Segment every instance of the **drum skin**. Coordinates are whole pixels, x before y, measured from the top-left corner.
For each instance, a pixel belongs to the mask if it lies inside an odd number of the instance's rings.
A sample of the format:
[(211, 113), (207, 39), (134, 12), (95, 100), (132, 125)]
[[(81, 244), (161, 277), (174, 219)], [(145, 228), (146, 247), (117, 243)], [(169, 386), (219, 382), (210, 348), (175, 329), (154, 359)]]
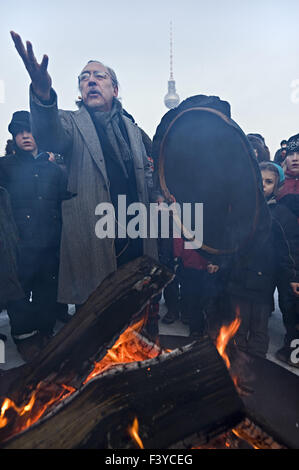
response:
[(221, 110), (221, 103), (229, 104), (213, 96), (204, 98), (215, 98), (217, 106), (211, 107), (209, 101), (203, 106), (198, 106), (198, 97), (191, 97), (177, 108), (166, 114), (157, 130), (153, 145), (158, 161), (157, 169), (161, 188), (167, 201), (174, 200), (179, 203), (203, 203), (203, 241), (202, 250), (216, 254), (228, 254), (237, 252), (253, 240), (262, 215), (267, 218), (267, 210), (262, 192), (259, 170), (247, 138), (237, 124)]

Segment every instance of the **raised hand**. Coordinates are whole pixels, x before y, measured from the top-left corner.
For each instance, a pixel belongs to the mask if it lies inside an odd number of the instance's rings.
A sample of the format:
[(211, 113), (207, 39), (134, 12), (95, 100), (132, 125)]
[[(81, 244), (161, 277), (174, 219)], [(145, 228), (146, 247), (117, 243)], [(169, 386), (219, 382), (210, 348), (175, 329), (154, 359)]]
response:
[(11, 36), (14, 42), (16, 48), (30, 76), (32, 83), (33, 90), (37, 97), (45, 101), (50, 100), (50, 93), (52, 82), (51, 78), (47, 70), (48, 64), (48, 56), (44, 55), (41, 63), (39, 65), (33, 52), (32, 44), (27, 40), (26, 45), (27, 49), (25, 49), (24, 45), (20, 36), (16, 32), (11, 31)]

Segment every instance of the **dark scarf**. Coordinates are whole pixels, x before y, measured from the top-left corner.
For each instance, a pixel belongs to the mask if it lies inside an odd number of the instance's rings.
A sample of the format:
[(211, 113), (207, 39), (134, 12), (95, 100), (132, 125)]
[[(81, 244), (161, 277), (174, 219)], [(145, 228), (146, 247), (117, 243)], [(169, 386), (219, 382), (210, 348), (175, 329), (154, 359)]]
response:
[(114, 99), (112, 109), (107, 112), (94, 112), (92, 116), (97, 130), (101, 136), (101, 140), (103, 140), (103, 130), (105, 135), (104, 140), (108, 145), (112, 151), (109, 152), (110, 156), (115, 159), (122, 169), (126, 178), (128, 179), (132, 163), (131, 149), (130, 149), (128, 136), (122, 116), (122, 108), (121, 104), (118, 100)]
[[(138, 201), (138, 195), (132, 155), (130, 147), (129, 139), (124, 121), (122, 116), (123, 112), (121, 103), (115, 98), (111, 111), (107, 112), (95, 112), (90, 114), (95, 126), (99, 139), (103, 153), (110, 185), (110, 194), (111, 200), (117, 215), (118, 211), (118, 194), (126, 195), (127, 199), (127, 207), (130, 203)], [(123, 264), (142, 255), (142, 240), (138, 238), (137, 239), (121, 238), (116, 237), (115, 244), (115, 248), (118, 266)], [(116, 223), (116, 232), (118, 227)]]
[(30, 162), (39, 161), (48, 161), (49, 159), (49, 154), (46, 152), (38, 150), (37, 154), (35, 157), (31, 152), (23, 150), (18, 147), (16, 147), (16, 150), (14, 155), (18, 158), (19, 157), (23, 160), (24, 158), (26, 162), (32, 161)]

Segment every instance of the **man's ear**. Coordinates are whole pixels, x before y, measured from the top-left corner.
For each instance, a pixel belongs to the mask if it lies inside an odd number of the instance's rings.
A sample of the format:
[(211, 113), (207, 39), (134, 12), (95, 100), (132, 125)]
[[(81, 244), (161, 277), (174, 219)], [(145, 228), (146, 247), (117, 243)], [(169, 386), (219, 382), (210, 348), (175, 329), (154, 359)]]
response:
[(118, 95), (118, 88), (116, 85), (114, 88), (114, 97), (117, 97)]

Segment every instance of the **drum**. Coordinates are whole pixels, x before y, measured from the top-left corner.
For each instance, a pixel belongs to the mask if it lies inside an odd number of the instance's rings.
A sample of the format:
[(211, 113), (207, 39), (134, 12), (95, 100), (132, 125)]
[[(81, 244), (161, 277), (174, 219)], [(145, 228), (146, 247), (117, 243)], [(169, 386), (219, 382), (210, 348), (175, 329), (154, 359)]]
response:
[(236, 252), (253, 240), (260, 222), (264, 225), (269, 223), (269, 215), (261, 189), (261, 179), (258, 166), (248, 139), (240, 128), (230, 117), (230, 106), (216, 97), (194, 96), (185, 101), (177, 108), (168, 112), (162, 119), (153, 141), (153, 151), (161, 189), (167, 201), (176, 201), (183, 210), (183, 203), (190, 203), (194, 208), (196, 203), (202, 203), (202, 250), (212, 254), (230, 254)]

